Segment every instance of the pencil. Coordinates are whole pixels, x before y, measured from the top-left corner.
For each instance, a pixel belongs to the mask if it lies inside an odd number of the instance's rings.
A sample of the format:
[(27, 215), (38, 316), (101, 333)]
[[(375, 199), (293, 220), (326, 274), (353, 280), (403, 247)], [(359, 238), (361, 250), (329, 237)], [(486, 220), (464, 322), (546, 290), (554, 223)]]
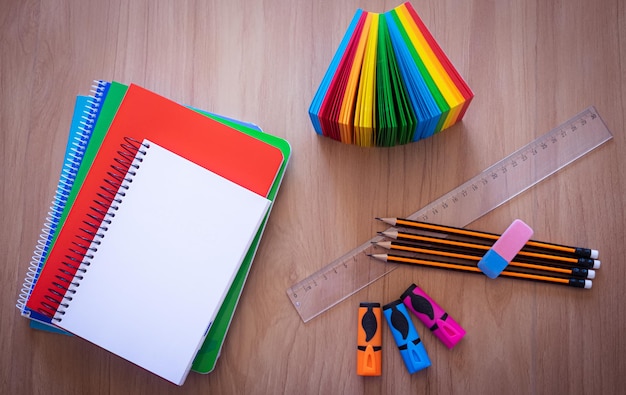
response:
[[(476, 266), (465, 265), (449, 263), (439, 261), (413, 258), (390, 254), (367, 254), (371, 257), (386, 262), (393, 262), (403, 264), (410, 264), (418, 266), (436, 267), (438, 268), (482, 274), (481, 270)], [(592, 288), (592, 280), (586, 279), (553, 277), (549, 276), (515, 272), (503, 270), (500, 275), (505, 277), (550, 283), (588, 289)]]
[[(429, 248), (423, 248), (402, 243), (387, 241), (381, 241), (374, 244), (380, 247), (388, 249), (433, 255), (468, 260), (476, 262), (480, 261), (481, 256), (464, 253), (460, 249), (458, 253), (444, 250), (437, 250)], [(545, 271), (573, 277), (577, 278), (595, 279), (595, 270), (591, 269), (572, 267), (567, 268), (538, 264), (510, 261), (509, 266), (517, 268)]]
[[(396, 230), (390, 230), (378, 233), (393, 239), (400, 240), (422, 242), (430, 243), (452, 247), (461, 248), (467, 248), (478, 251), (487, 251), (492, 247), (488, 245), (450, 240), (449, 239), (418, 235), (408, 233), (400, 232)], [(561, 262), (580, 267), (598, 269), (601, 263), (599, 260), (589, 258), (575, 257), (568, 257), (557, 255), (551, 255), (526, 251), (520, 251), (515, 258), (517, 260), (524, 259), (537, 260), (550, 260), (554, 262)]]
[[(493, 233), (477, 231), (454, 227), (431, 224), (419, 221), (399, 218), (375, 218), (393, 226), (397, 226), (456, 235), (486, 240), (495, 241), (501, 236)], [(587, 248), (573, 247), (552, 243), (543, 242), (534, 240), (530, 240), (526, 244), (523, 250), (533, 249), (532, 248), (562, 253), (584, 258), (597, 259), (600, 253), (596, 250)]]

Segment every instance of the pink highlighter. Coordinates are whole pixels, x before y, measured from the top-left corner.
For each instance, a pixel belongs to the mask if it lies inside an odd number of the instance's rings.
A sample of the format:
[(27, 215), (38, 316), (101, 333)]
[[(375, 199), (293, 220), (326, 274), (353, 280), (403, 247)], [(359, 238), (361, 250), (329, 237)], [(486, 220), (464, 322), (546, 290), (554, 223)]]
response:
[(459, 324), (421, 289), (417, 285), (413, 284), (402, 294), (401, 299), (408, 309), (431, 330), (434, 335), (438, 338), (450, 349), (454, 347), (464, 336), (466, 332)]
[(478, 267), (484, 274), (493, 279), (499, 276), (500, 274), (514, 258), (533, 235), (533, 230), (521, 220), (516, 219), (506, 230), (488, 251), (478, 263)]

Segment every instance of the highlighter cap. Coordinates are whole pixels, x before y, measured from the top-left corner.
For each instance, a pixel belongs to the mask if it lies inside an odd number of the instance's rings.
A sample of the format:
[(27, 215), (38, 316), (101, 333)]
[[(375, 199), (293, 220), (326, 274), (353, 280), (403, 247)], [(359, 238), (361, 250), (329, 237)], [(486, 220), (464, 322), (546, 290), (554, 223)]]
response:
[(404, 304), (398, 300), (383, 306), (383, 314), (384, 314), (407, 369), (410, 374), (426, 368), (430, 366), (431, 362), (417, 331), (414, 326)]
[(440, 341), (450, 349), (454, 347), (465, 335), (466, 331), (435, 302), (432, 298), (416, 285), (413, 284), (402, 294), (401, 299), (405, 305), (423, 324), (427, 326)]

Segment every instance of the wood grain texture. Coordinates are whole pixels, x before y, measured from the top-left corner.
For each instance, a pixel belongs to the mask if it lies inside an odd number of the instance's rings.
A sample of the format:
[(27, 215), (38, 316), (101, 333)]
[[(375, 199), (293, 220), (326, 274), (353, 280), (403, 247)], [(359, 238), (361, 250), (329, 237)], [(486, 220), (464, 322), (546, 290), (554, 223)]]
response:
[[(452, 394), (617, 394), (626, 387), (626, 311), (623, 288), (625, 232), (626, 156), (626, 6), (620, 0), (575, 1), (414, 0), (412, 4), (476, 95), (463, 122), (428, 140), (390, 149), (366, 149), (345, 145), (315, 135), (307, 114), (308, 106), (357, 7), (380, 13), (400, 4), (387, 1), (164, 1), (8, 0), (0, 2), (0, 79), (1, 187), (0, 394), (194, 393), (307, 394), (403, 393)], [(87, 93), (92, 80), (100, 78), (141, 85), (179, 102), (254, 123), (291, 143), (294, 153), (218, 364), (210, 375), (191, 374), (180, 389), (86, 342), (74, 338), (33, 331), (13, 307), (58, 178), (75, 96)], [(537, 239), (598, 248), (603, 264), (590, 291), (505, 279), (495, 280), (446, 271), (402, 267), (311, 322), (303, 324), (284, 293), (288, 287), (383, 230), (373, 217), (408, 215), (588, 106), (594, 104), (615, 136), (614, 140), (470, 225), (474, 228), (501, 233), (516, 217), (533, 227)], [(356, 376), (356, 317), (359, 301), (391, 302), (414, 281), (420, 285), (467, 329), (467, 337), (451, 351), (418, 326), (433, 363), (430, 369), (408, 376), (389, 331), (383, 327), (383, 377), (365, 378)]]

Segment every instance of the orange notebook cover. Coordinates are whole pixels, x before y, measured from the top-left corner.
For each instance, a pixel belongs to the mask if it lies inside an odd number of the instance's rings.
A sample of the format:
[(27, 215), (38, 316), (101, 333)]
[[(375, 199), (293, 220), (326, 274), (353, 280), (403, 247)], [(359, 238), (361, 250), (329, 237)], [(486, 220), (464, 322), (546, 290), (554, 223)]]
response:
[(193, 162), (262, 196), (267, 196), (284, 159), (281, 151), (275, 147), (231, 128), (163, 97), (136, 85), (131, 85), (100, 148), (54, 245), (28, 302), (27, 307), (51, 317), (59, 305), (63, 291), (56, 284), (72, 280), (78, 265), (87, 251), (88, 241), (77, 243), (77, 235), (88, 236), (83, 229), (90, 230), (89, 225), (84, 223), (85, 218), (92, 216), (96, 225), (100, 225), (104, 215), (99, 215), (91, 208), (102, 192), (101, 187), (116, 157), (125, 138), (132, 138), (139, 141), (148, 139)]

